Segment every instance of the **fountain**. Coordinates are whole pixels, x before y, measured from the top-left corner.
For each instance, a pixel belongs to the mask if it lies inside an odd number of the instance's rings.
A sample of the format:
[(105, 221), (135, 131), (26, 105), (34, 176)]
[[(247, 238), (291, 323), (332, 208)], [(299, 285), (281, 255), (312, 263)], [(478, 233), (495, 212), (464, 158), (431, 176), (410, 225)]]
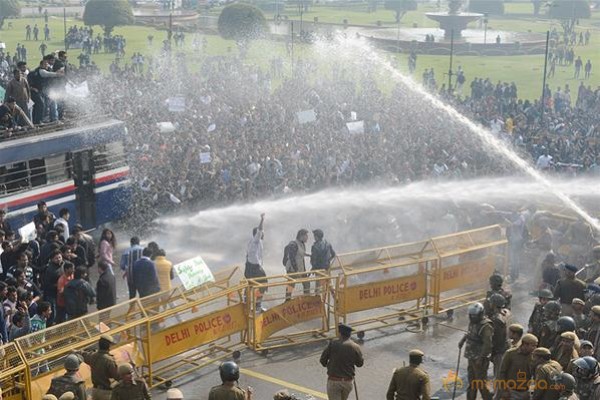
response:
[(444, 30), (444, 38), (447, 40), (453, 40), (457, 41), (462, 39), (461, 31), (466, 29), (469, 22), (482, 18), (483, 14), (477, 13), (466, 13), (461, 11), (463, 0), (450, 0), (449, 5), (448, 12), (432, 12), (424, 14), (429, 18), (436, 21), (440, 24), (440, 28)]

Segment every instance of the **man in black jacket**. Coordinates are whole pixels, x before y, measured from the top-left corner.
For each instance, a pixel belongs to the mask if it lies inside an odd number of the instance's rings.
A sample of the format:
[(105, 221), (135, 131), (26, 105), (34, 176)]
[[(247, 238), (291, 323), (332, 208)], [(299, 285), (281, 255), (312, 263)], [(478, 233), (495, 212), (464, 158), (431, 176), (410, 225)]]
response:
[(110, 272), (108, 264), (102, 261), (98, 262), (99, 277), (96, 286), (97, 304), (97, 309), (100, 310), (116, 305), (116, 283), (115, 276)]
[[(329, 270), (332, 260), (335, 258), (336, 254), (331, 245), (328, 241), (324, 239), (324, 232), (320, 229), (315, 229), (313, 232), (315, 243), (312, 245), (310, 258), (312, 270), (322, 270), (326, 271)], [(318, 292), (320, 285), (320, 281), (316, 281), (316, 289)]]

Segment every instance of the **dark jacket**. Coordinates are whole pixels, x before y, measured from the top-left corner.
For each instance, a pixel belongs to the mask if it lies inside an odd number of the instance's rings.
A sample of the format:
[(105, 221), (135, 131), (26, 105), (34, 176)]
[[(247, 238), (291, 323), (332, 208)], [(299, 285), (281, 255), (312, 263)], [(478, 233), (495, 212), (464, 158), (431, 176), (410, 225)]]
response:
[(312, 245), (311, 252), (311, 263), (312, 269), (327, 269), (330, 267), (331, 261), (335, 258), (336, 254), (331, 245), (324, 239), (317, 241)]
[(97, 305), (97, 309), (99, 310), (113, 306), (116, 304), (116, 280), (114, 275), (108, 270), (100, 275), (96, 285)]
[(94, 290), (88, 282), (83, 279), (73, 279), (66, 284), (64, 290), (64, 294), (66, 310), (69, 319), (73, 319), (87, 314), (88, 310), (88, 304), (93, 301), (95, 294)]
[(142, 257), (133, 264), (133, 275), (132, 284), (134, 288), (138, 293), (140, 297), (144, 297), (160, 291), (160, 287), (154, 262), (147, 257)]
[(44, 295), (45, 299), (49, 298), (56, 299), (57, 297), (57, 286), (58, 280), (63, 273), (63, 267), (64, 263), (57, 265), (51, 262), (48, 262), (43, 273), (42, 278), (42, 288)]

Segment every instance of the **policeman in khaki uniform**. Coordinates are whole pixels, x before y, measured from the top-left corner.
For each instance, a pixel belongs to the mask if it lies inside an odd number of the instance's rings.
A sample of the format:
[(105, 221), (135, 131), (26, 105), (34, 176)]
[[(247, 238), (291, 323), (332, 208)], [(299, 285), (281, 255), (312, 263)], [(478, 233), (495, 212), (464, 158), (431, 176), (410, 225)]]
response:
[(523, 336), (524, 330), (523, 326), (515, 323), (516, 324), (511, 324), (508, 328), (508, 344), (509, 348), (514, 348), (518, 347)]
[(544, 321), (545, 321), (544, 314), (544, 307), (548, 302), (552, 300), (553, 296), (552, 292), (548, 289), (541, 289), (538, 294), (538, 301), (535, 305), (531, 315), (529, 319), (528, 326), (528, 333), (532, 333), (534, 335), (539, 338), (540, 337)]
[(221, 385), (215, 386), (209, 392), (208, 400), (252, 400), (252, 388), (248, 387), (246, 391), (240, 388), (237, 383), (239, 379), (240, 372), (239, 371), (239, 366), (234, 362), (228, 361), (222, 363), (219, 367), (219, 372), (222, 383)]
[(544, 320), (539, 338), (539, 346), (549, 348), (553, 346), (558, 336), (558, 327), (557, 322), (559, 318), (561, 311), (561, 305), (556, 301), (549, 301), (544, 307)]
[(560, 395), (559, 400), (579, 400), (579, 398), (574, 392), (576, 385), (576, 381), (574, 377), (568, 373), (564, 372), (556, 377), (555, 381), (556, 385), (558, 385), (560, 389)]
[(582, 299), (574, 298), (572, 302), (573, 315), (572, 317), (575, 322), (576, 328), (576, 333), (581, 336), (589, 327), (590, 321), (588, 316), (584, 311), (585, 307), (585, 303)]
[(574, 372), (574, 376), (577, 380), (577, 384), (575, 392), (579, 397), (580, 400), (595, 400), (600, 399), (600, 383), (599, 368), (597, 360), (594, 357), (586, 356), (575, 360), (574, 365), (575, 367)]
[(468, 307), (469, 321), (468, 333), (461, 340), (458, 345), (460, 349), (466, 344), (464, 356), (468, 361), (468, 375), (467, 400), (475, 400), (477, 396), (477, 391), (479, 390), (484, 400), (491, 400), (492, 396), (487, 384), (478, 385), (478, 382), (486, 382), (492, 348), (492, 342), (493, 328), (492, 323), (484, 314), (484, 306), (480, 303), (473, 303)]
[(417, 349), (409, 351), (409, 366), (395, 369), (386, 396), (386, 400), (430, 400), (430, 382), (429, 375), (419, 366), (423, 361), (424, 353)]
[(564, 371), (568, 371), (569, 366), (572, 360), (579, 358), (579, 354), (575, 348), (575, 344), (577, 337), (575, 333), (567, 331), (561, 334), (561, 339), (560, 344), (551, 351), (552, 355), (552, 359), (556, 361), (560, 364)]
[(538, 343), (538, 339), (532, 334), (525, 334), (521, 339), (519, 346), (507, 350), (503, 358), (497, 378), (498, 382), (496, 386), (499, 393), (499, 398), (503, 400), (529, 400), (528, 382), (532, 379), (533, 367), (533, 360), (532, 353), (535, 349)]
[(560, 393), (554, 384), (554, 380), (558, 374), (562, 373), (562, 367), (557, 361), (551, 360), (551, 353), (547, 348), (539, 347), (532, 352), (534, 358), (535, 372), (534, 382), (535, 386), (533, 391), (532, 400), (558, 400)]
[(93, 383), (92, 400), (110, 400), (111, 396), (111, 380), (118, 381), (119, 377), (117, 370), (117, 365), (114, 357), (110, 352), (110, 346), (116, 343), (112, 336), (105, 334), (99, 339), (98, 346), (98, 351), (94, 352), (82, 352), (84, 362), (90, 366), (92, 383)]
[(598, 358), (600, 355), (599, 349), (600, 347), (600, 306), (592, 306), (590, 314), (591, 324), (585, 336), (586, 340), (590, 341), (594, 349), (594, 357)]
[(508, 332), (507, 327), (509, 326), (511, 319), (511, 314), (509, 310), (504, 308), (506, 302), (505, 297), (498, 293), (495, 293), (490, 296), (489, 301), (491, 308), (490, 320), (492, 321), (493, 329), (492, 346), (491, 361), (493, 365), (494, 376), (497, 376), (501, 364), (502, 358), (508, 347), (508, 340), (507, 336)]
[(63, 365), (66, 372), (63, 376), (52, 378), (50, 387), (47, 393), (59, 397), (69, 391), (75, 394), (75, 400), (85, 400), (87, 399), (84, 380), (78, 374), (81, 362), (79, 358), (76, 354), (71, 354), (66, 357)]
[(491, 303), (491, 298), (494, 294), (498, 294), (504, 297), (505, 301), (503, 306), (510, 311), (511, 305), (512, 294), (507, 290), (502, 287), (504, 280), (501, 274), (495, 273), (489, 277), (490, 290), (486, 294), (486, 299), (484, 302), (485, 313), (488, 317), (492, 315), (493, 310), (493, 306)]
[(123, 363), (118, 366), (117, 371), (120, 378), (119, 383), (114, 386), (111, 396), (111, 400), (152, 400), (145, 381), (139, 378), (134, 378), (133, 374), (134, 372), (133, 367), (128, 363)]
[(350, 326), (340, 323), (338, 326), (339, 336), (338, 340), (331, 341), (323, 352), (320, 358), (320, 362), (322, 366), (327, 368), (328, 381), (327, 382), (327, 393), (329, 400), (347, 400), (353, 388), (353, 382), (355, 374), (355, 367), (362, 367), (364, 363), (363, 355), (359, 346), (350, 339), (353, 330)]

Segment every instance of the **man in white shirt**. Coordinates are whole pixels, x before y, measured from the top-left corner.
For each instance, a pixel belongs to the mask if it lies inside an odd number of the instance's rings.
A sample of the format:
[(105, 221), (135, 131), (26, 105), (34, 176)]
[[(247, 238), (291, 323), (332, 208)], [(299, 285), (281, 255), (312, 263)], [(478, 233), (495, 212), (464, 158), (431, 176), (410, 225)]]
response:
[(63, 243), (66, 243), (66, 241), (70, 236), (68, 221), (70, 217), (69, 209), (65, 208), (61, 208), (59, 212), (59, 218), (55, 221), (54, 226), (61, 225), (63, 228), (63, 233), (62, 235), (63, 239)]
[(542, 155), (540, 155), (536, 163), (536, 167), (541, 170), (545, 170), (549, 169), (552, 164), (552, 161), (553, 157), (548, 154), (548, 150), (546, 149)]
[[(253, 228), (253, 238), (248, 242), (244, 275), (245, 275), (246, 279), (253, 279), (259, 282), (264, 282), (267, 280), (257, 278), (267, 277), (262, 265), (263, 265), (263, 246), (264, 232), (263, 230), (265, 214), (263, 213), (258, 227)], [(267, 289), (266, 287), (262, 287), (254, 291), (256, 307), (256, 312), (263, 312), (267, 310), (261, 306), (262, 302), (262, 298)]]

